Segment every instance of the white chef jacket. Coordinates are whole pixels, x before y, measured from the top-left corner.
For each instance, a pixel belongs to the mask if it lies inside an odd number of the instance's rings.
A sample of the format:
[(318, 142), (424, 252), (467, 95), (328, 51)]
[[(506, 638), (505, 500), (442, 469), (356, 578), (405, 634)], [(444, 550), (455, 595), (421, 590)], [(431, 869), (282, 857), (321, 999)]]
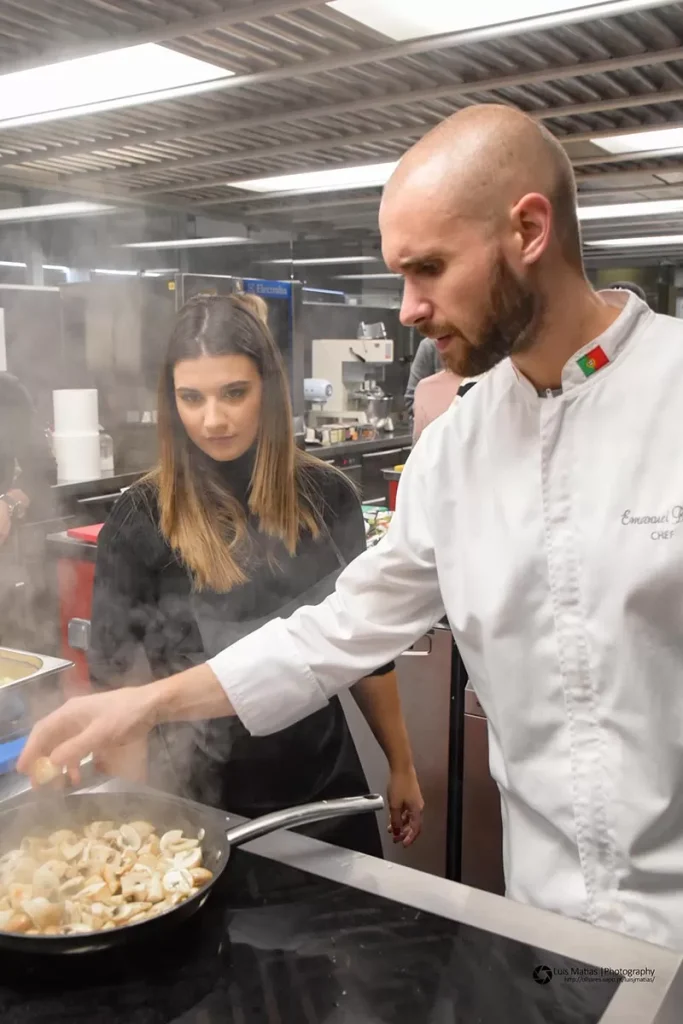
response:
[[(255, 735), (280, 729), (323, 706), (329, 697), (403, 651), (446, 612), (471, 681), (488, 718), (491, 771), (501, 793), (507, 894), (514, 898), (683, 951), (683, 322), (654, 313), (634, 295), (613, 291), (603, 297), (624, 310), (612, 326), (566, 363), (559, 396), (540, 397), (507, 359), (423, 433), (403, 472), (395, 516), (385, 539), (348, 566), (327, 602), (272, 622), (211, 661), (212, 666), (243, 723)], [(577, 361), (598, 346), (610, 362), (587, 377)]]

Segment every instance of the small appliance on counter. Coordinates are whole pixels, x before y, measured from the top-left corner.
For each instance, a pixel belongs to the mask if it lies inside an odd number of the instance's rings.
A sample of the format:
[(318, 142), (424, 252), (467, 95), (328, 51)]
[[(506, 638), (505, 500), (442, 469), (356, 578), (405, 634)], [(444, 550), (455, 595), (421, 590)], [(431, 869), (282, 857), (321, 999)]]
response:
[(394, 425), (391, 415), (391, 396), (387, 396), (383, 390), (375, 380), (367, 377), (353, 393), (352, 398), (362, 414), (362, 419), (376, 427), (378, 431), (394, 432)]
[(369, 381), (377, 387), (384, 374), (384, 368), (394, 361), (394, 342), (388, 338), (362, 338), (344, 339), (326, 338), (312, 340), (312, 379), (328, 381), (332, 387), (332, 394), (327, 401), (324, 411), (311, 411), (308, 418), (309, 426), (319, 426), (327, 421), (368, 423), (365, 407), (360, 408), (355, 396), (359, 389)]

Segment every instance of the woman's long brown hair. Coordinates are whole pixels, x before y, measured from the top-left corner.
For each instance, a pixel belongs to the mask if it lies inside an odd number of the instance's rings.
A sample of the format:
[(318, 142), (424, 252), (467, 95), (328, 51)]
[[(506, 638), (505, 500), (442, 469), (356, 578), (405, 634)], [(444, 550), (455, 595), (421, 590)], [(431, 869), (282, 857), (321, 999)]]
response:
[(161, 372), (158, 397), (159, 464), (149, 477), (157, 489), (161, 533), (192, 574), (195, 588), (225, 592), (246, 581), (249, 552), (247, 518), (241, 503), (233, 496), (212, 461), (195, 446), (187, 434), (177, 411), (173, 370), (180, 360), (239, 353), (254, 360), (262, 381), (261, 417), (248, 501), (249, 511), (256, 517), (260, 531), (281, 541), (292, 556), (303, 532), (319, 537), (322, 525), (321, 495), (314, 482), (313, 466), (330, 471), (330, 467), (295, 447), (291, 403), (281, 354), (266, 324), (237, 296), (197, 296), (179, 311)]

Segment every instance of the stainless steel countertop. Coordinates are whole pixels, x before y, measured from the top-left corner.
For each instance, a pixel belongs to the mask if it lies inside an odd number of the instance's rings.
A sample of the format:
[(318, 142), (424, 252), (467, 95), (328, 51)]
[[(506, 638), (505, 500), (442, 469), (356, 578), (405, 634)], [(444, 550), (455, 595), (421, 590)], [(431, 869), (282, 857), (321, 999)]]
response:
[[(534, 947), (598, 967), (618, 971), (648, 967), (655, 972), (652, 982), (622, 982), (600, 1024), (680, 1024), (683, 1004), (683, 956), (670, 950), (525, 905), (453, 882), (354, 852), (343, 850), (298, 834), (284, 831), (250, 842), (244, 849), (261, 856), (313, 874), (429, 913), (519, 941)], [(15, 776), (5, 781), (0, 797), (2, 808), (9, 807), (27, 788), (26, 781)], [(107, 778), (86, 788), (87, 792), (124, 791), (135, 787)], [(245, 819), (215, 811), (228, 828)]]

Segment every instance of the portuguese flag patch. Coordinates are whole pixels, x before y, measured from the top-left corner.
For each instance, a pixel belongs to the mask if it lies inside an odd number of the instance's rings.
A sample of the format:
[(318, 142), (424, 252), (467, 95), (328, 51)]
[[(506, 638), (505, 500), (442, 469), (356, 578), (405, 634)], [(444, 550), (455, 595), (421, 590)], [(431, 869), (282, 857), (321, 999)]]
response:
[(602, 368), (609, 363), (609, 359), (604, 351), (600, 346), (597, 346), (576, 361), (586, 377), (590, 376)]

